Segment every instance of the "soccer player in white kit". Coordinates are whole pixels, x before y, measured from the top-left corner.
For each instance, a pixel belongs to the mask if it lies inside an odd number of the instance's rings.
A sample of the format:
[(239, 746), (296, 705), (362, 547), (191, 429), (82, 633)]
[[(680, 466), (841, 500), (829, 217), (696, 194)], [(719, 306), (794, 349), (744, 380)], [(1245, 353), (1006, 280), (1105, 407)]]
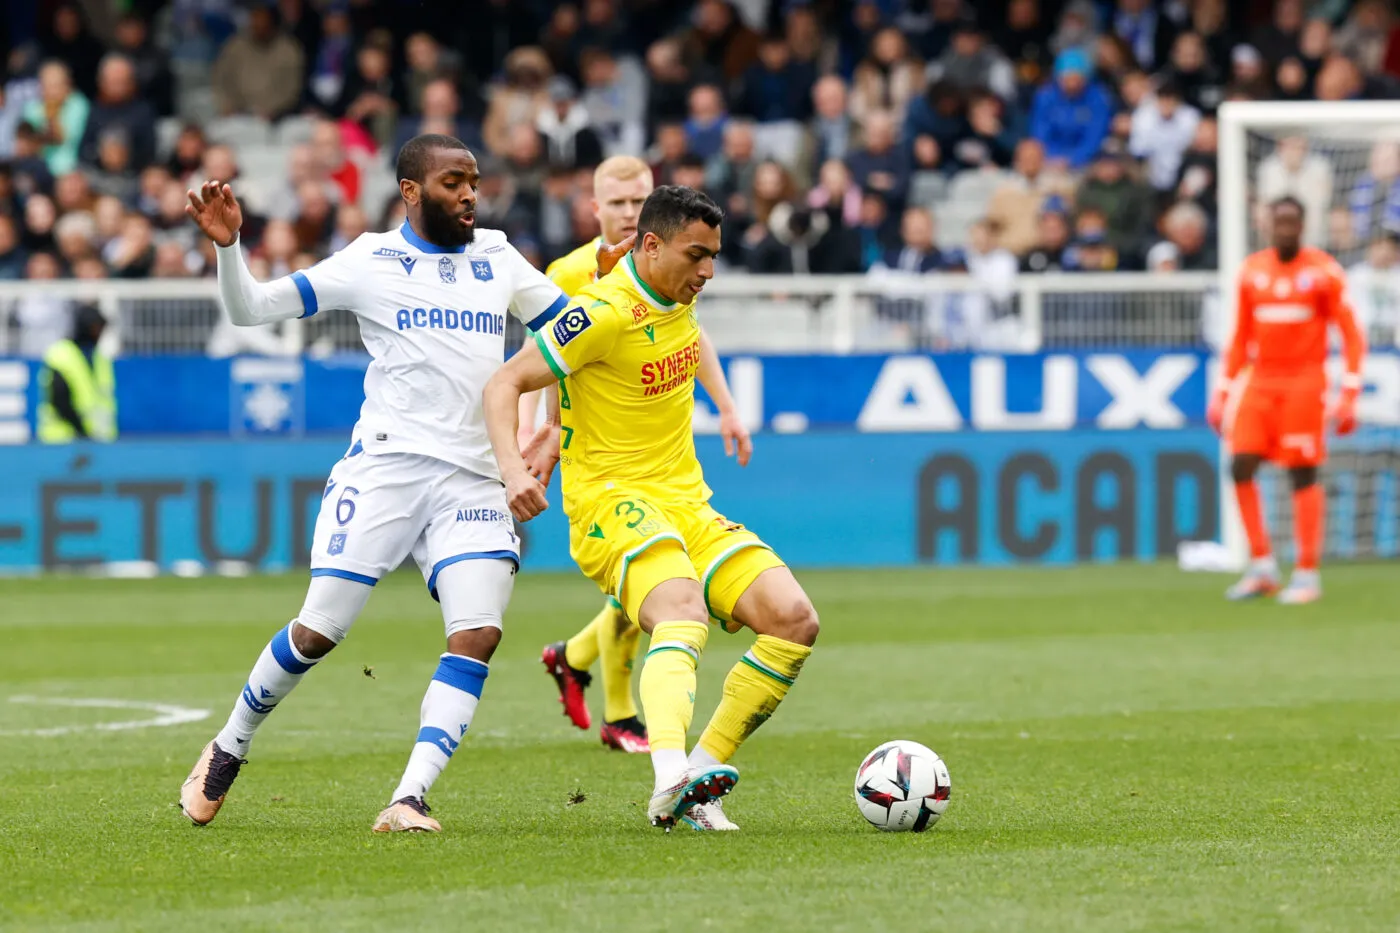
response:
[(338, 253), (311, 268), (263, 285), (253, 280), (237, 242), (242, 213), (229, 185), (211, 180), (190, 195), (189, 215), (216, 244), (220, 302), (235, 325), (257, 325), (339, 309), (355, 313), (371, 361), (365, 376), (365, 400), (347, 452), (330, 472), (315, 529), (308, 594), (297, 617), (273, 637), (257, 660), (223, 730), (203, 749), (181, 792), (181, 808), (195, 824), (208, 824), (218, 812), (260, 725), (311, 668), (345, 637), (380, 577), (412, 554), (443, 613), (448, 643), (422, 703), (420, 728), (402, 779), (373, 827), (375, 831), (440, 831), (423, 798), (464, 737), (478, 703), (519, 563), (519, 543), (485, 429), (481, 397), (485, 382), (503, 362), (506, 312), (537, 330), (565, 308), (566, 297), (547, 277), (529, 265), (498, 230), (473, 231), (478, 167), (474, 156), (455, 138), (430, 134), (407, 141), (397, 157), (397, 173), (409, 220), (391, 233), (365, 233)]

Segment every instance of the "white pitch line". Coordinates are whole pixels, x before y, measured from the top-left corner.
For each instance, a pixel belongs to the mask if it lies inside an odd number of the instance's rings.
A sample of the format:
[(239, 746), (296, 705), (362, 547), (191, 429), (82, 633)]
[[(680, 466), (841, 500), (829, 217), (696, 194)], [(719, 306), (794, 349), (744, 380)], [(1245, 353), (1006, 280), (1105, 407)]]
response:
[(118, 699), (42, 697), (22, 695), (8, 698), (11, 703), (77, 708), (126, 709), (149, 711), (158, 714), (152, 718), (24, 730), (0, 731), (0, 736), (59, 736), (88, 730), (105, 731), (118, 731), (154, 727), (173, 726), (201, 721), (209, 717), (211, 710), (182, 707), (177, 705)]

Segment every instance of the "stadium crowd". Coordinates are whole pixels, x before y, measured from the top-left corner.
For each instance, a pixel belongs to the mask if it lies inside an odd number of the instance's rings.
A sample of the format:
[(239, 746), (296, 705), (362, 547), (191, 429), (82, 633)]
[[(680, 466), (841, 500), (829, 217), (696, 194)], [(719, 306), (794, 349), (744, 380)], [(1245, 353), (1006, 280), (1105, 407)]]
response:
[[(203, 178), (232, 179), (251, 216), (245, 240), (259, 276), (278, 275), (311, 264), (367, 229), (384, 229), (402, 218), (391, 162), (400, 142), (424, 130), (458, 135), (481, 161), (480, 224), (504, 229), (541, 266), (598, 232), (589, 206), (590, 168), (610, 153), (644, 153), (658, 182), (702, 186), (727, 208), (725, 264), (763, 273), (858, 273), (869, 270), (1018, 269), (1026, 272), (1215, 268), (1217, 106), (1224, 100), (1390, 98), (1400, 75), (1400, 21), (1385, 0), (1256, 3), (1215, 0), (1017, 0), (974, 7), (963, 0), (698, 0), (481, 1), (451, 4), (285, 0), (247, 5), (225, 0), (11, 4), (0, 125), (0, 279), (177, 277), (212, 274), (211, 252), (182, 214), (186, 187)], [(1295, 193), (1310, 206), (1310, 239), (1337, 248), (1361, 247), (1400, 223), (1400, 147), (1379, 145), (1365, 173), (1345, 195), (1333, 193), (1333, 167), (1300, 139), (1287, 141), (1260, 167), (1259, 196)]]

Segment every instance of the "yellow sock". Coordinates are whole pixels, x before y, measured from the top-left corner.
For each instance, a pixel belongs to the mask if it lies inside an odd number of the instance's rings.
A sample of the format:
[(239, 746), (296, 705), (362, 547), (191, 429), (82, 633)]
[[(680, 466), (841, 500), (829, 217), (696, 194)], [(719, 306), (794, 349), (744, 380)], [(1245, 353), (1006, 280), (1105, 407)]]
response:
[(637, 716), (638, 712), (633, 696), (632, 685), (632, 672), (639, 645), (640, 627), (628, 619), (619, 611), (615, 611), (609, 624), (599, 624), (597, 644), (600, 661), (601, 680), (604, 697), (604, 722), (613, 722)]
[(766, 635), (759, 635), (750, 651), (745, 654), (726, 677), (721, 702), (699, 740), (698, 747), (721, 763), (728, 762), (743, 742), (772, 715), (794, 682), (812, 648)]
[(640, 680), (640, 695), (646, 716), (650, 745), (653, 752), (660, 750), (677, 751), (684, 755), (687, 733), (693, 717), (696, 681), (696, 667), (708, 637), (708, 626), (703, 623), (689, 621), (662, 622), (654, 628)]
[(615, 619), (621, 614), (615, 601), (609, 597), (603, 609), (582, 629), (566, 643), (565, 658), (570, 667), (580, 670), (589, 670), (599, 658), (598, 642), (601, 632), (609, 630), (615, 626)]

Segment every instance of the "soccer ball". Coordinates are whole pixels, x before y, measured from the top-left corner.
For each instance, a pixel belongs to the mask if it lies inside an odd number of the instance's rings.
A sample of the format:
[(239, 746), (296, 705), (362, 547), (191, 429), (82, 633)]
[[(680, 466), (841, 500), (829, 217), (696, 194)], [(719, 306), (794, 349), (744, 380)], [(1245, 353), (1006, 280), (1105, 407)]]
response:
[(949, 772), (943, 760), (929, 748), (912, 741), (898, 740), (882, 744), (865, 757), (857, 772), (854, 786), (855, 802), (865, 819), (880, 830), (896, 832), (922, 832), (934, 825), (948, 806), (951, 789)]

